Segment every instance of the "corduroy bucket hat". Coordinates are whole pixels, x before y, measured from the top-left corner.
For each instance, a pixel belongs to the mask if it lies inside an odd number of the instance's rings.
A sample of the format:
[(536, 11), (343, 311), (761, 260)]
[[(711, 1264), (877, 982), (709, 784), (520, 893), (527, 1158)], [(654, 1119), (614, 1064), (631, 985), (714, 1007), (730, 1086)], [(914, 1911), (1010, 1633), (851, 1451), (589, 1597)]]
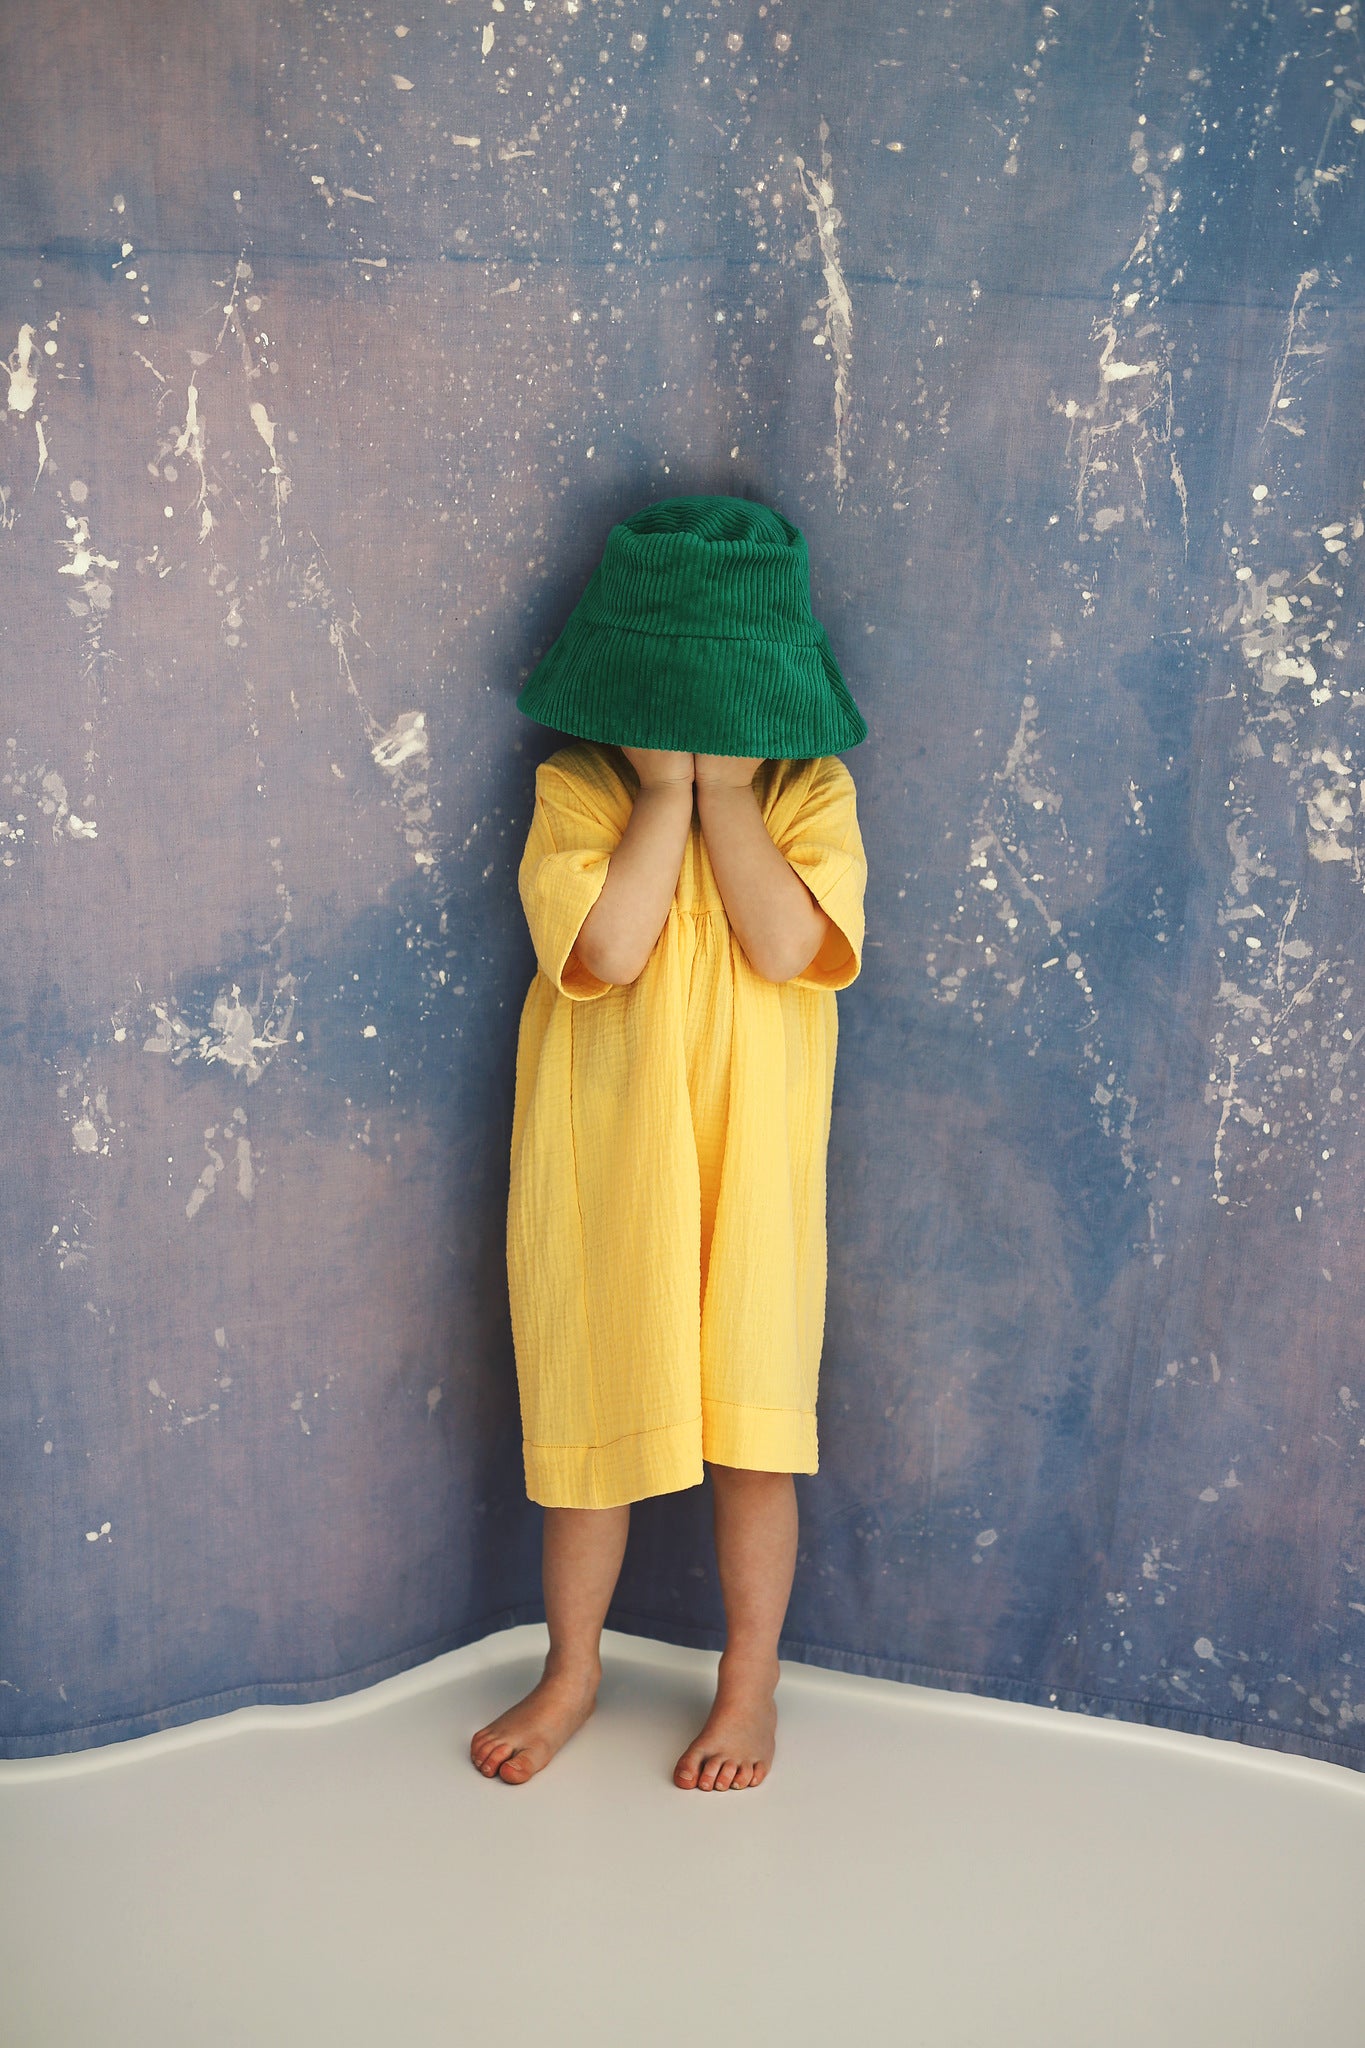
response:
[(525, 681), (515, 701), (522, 713), (559, 731), (604, 744), (769, 759), (804, 759), (831, 755), (862, 742), (869, 732), (838, 667), (823, 628), (811, 615), (808, 548), (801, 531), (780, 514), (754, 501), (721, 495), (688, 495), (658, 501), (610, 529), (603, 555), (562, 631)]

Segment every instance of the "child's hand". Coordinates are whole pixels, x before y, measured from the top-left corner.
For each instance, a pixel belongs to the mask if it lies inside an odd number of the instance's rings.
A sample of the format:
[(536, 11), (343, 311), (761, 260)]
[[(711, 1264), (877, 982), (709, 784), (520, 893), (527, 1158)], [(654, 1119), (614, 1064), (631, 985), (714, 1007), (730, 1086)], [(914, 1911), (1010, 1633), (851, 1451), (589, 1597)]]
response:
[(623, 747), (622, 751), (635, 769), (642, 788), (676, 783), (691, 787), (693, 781), (693, 755), (689, 753), (654, 749)]
[(735, 787), (750, 786), (758, 769), (762, 765), (764, 757), (751, 758), (720, 755), (694, 754), (694, 781), (698, 785), (704, 784)]

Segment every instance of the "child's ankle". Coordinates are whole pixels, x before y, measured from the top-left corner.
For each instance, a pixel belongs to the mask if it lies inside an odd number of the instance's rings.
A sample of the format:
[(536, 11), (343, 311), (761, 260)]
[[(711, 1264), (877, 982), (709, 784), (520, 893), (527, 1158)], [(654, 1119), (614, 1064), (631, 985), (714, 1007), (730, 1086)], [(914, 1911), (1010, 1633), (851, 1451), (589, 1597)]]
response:
[(552, 1647), (545, 1658), (544, 1677), (586, 1684), (600, 1681), (602, 1669), (599, 1651), (557, 1649)]
[(718, 1676), (732, 1681), (747, 1682), (758, 1679), (776, 1684), (780, 1678), (780, 1661), (775, 1652), (750, 1648), (743, 1644), (727, 1645), (720, 1655)]

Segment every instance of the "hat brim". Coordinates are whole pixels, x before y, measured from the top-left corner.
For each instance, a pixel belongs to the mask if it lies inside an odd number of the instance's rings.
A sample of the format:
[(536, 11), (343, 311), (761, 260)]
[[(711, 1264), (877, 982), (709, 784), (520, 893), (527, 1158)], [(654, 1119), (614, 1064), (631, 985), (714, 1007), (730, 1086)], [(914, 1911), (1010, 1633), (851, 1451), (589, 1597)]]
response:
[(522, 686), (515, 703), (524, 714), (558, 731), (603, 744), (761, 758), (805, 759), (839, 753), (866, 740), (868, 729), (851, 696), (822, 626), (814, 620), (809, 638), (796, 645), (752, 639), (706, 641), (704, 669), (699, 667), (697, 641), (672, 635), (625, 630), (574, 616)]

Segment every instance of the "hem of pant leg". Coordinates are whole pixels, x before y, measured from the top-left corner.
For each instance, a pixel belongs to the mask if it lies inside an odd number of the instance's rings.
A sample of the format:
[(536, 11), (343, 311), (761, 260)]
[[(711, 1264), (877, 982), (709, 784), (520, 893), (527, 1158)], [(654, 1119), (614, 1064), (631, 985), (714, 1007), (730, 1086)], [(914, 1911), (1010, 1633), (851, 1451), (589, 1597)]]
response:
[(606, 1508), (703, 1484), (701, 1415), (691, 1420), (621, 1437), (605, 1445), (563, 1446), (523, 1443), (527, 1498), (542, 1506)]
[(705, 1462), (753, 1470), (784, 1471), (812, 1476), (818, 1469), (818, 1444), (817, 1421), (814, 1412), (757, 1407), (703, 1397), (702, 1410), (702, 1457)]

